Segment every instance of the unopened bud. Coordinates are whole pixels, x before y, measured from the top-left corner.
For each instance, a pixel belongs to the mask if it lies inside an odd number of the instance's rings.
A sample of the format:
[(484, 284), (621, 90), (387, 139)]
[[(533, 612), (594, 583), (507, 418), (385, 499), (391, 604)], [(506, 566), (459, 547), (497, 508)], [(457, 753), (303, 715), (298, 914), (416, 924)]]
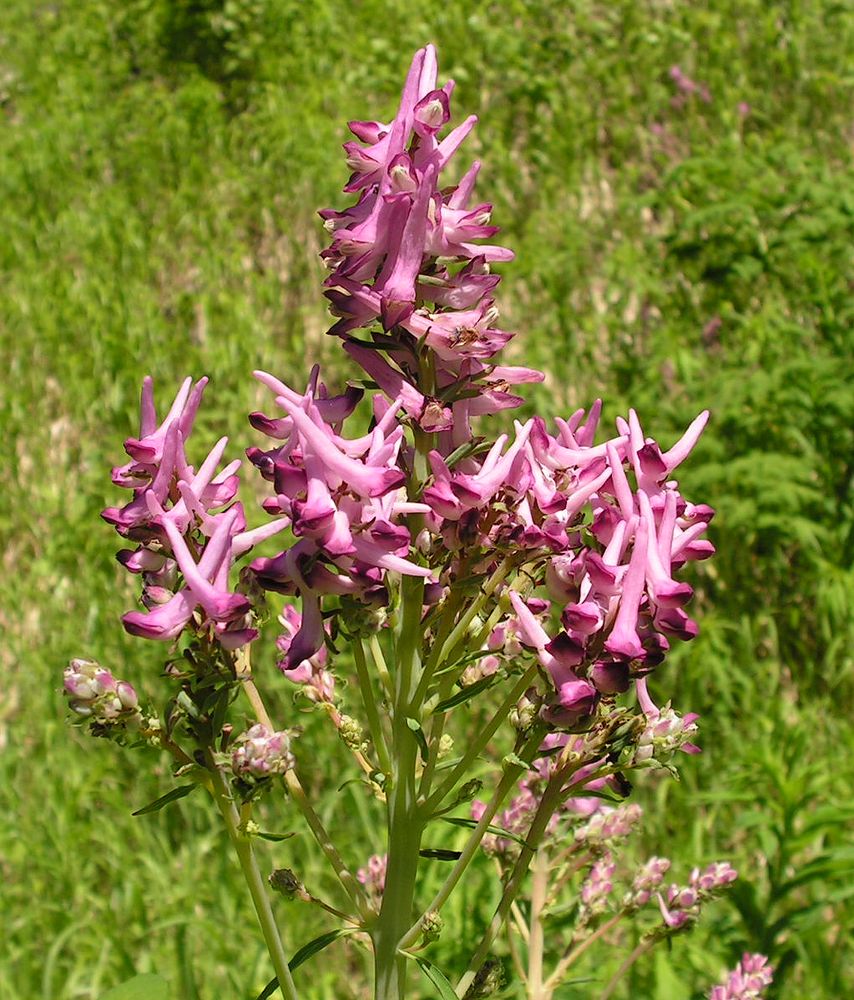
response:
[(63, 675), (64, 691), (69, 701), (69, 707), (76, 714), (90, 721), (93, 727), (92, 732), (98, 735), (113, 735), (140, 722), (138, 707), (138, 696), (130, 683), (115, 678), (110, 671), (103, 668), (97, 662), (76, 658), (71, 660)]
[(367, 743), (364, 738), (364, 731), (362, 725), (355, 719), (348, 715), (341, 715), (339, 726), (339, 734), (342, 740), (349, 749), (354, 753), (363, 752), (367, 749)]
[(468, 781), (461, 786), (457, 794), (457, 802), (461, 803), (475, 798), (479, 794), (483, 787), (483, 780), (475, 778)]
[(282, 774), (294, 767), (295, 762), (290, 748), (290, 738), (287, 732), (274, 732), (262, 724), (257, 724), (240, 736), (232, 755), (232, 768), (235, 775), (240, 778), (260, 780), (275, 775)]
[(268, 882), (273, 890), (290, 900), (302, 898), (307, 894), (304, 886), (292, 870), (287, 868), (275, 869), (268, 878)]
[(441, 759), (447, 756), (453, 748), (454, 744), (453, 738), (448, 734), (443, 734), (440, 740), (438, 750), (438, 758)]
[(444, 921), (438, 911), (432, 910), (425, 913), (421, 923), (421, 931), (424, 944), (431, 943), (439, 938), (444, 926)]

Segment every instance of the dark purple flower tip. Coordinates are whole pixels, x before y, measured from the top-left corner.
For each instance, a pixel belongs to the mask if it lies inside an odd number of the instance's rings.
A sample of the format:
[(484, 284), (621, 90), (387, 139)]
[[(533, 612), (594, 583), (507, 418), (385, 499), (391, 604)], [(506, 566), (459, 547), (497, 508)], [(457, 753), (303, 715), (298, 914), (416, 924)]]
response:
[(274, 476), (275, 464), (275, 460), (278, 450), (269, 451), (265, 451), (257, 447), (253, 446), (246, 449), (246, 455), (249, 460), (259, 471), (265, 480), (272, 481)]
[(655, 616), (655, 625), (664, 632), (684, 641), (689, 641), (695, 638), (699, 631), (697, 623), (679, 608), (661, 608)]
[(630, 671), (628, 662), (618, 661), (599, 661), (593, 665), (590, 675), (590, 679), (596, 688), (601, 694), (610, 695), (626, 692), (630, 685)]
[(255, 640), (259, 634), (258, 630), (253, 628), (244, 628), (240, 629), (227, 629), (217, 632), (217, 637), (218, 641), (225, 649), (234, 650), (239, 648)]
[(595, 688), (588, 682), (584, 680), (573, 680), (562, 684), (557, 694), (557, 702), (551, 704), (544, 709), (543, 714), (547, 721), (554, 725), (562, 727), (573, 727), (584, 723), (594, 712), (599, 700), (599, 695)]
[(636, 633), (626, 631), (619, 634), (612, 632), (605, 644), (605, 650), (619, 659), (629, 661), (645, 657), (646, 651)]
[(605, 595), (615, 595), (620, 591), (617, 583), (617, 568), (607, 565), (598, 553), (588, 551), (585, 555), (585, 567), (595, 590)]
[(665, 476), (668, 470), (660, 449), (657, 443), (650, 441), (638, 449), (637, 456), (642, 474), (657, 482)]
[(291, 428), (291, 421), (287, 418), (271, 418), (258, 411), (249, 414), (248, 419), (251, 426), (255, 429), (268, 436), (277, 440), (284, 440), (288, 435)]
[(426, 583), (424, 590), (424, 603), (426, 607), (431, 607), (437, 604), (443, 597), (446, 591), (446, 587), (442, 584), (438, 583)]
[(562, 631), (547, 643), (545, 648), (560, 666), (569, 668), (577, 666), (583, 661), (585, 653), (584, 646), (569, 636), (566, 632)]

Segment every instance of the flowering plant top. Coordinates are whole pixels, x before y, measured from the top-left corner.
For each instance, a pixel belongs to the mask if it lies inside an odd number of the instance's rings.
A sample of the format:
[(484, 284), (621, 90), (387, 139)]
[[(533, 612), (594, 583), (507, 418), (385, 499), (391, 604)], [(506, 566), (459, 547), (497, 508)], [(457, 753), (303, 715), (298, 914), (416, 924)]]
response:
[[(374, 945), (377, 997), (402, 998), (413, 946), (431, 941), (441, 929), (440, 909), (481, 847), (505, 867), (505, 887), (489, 929), (456, 989), (460, 997), (480, 983), (491, 946), (535, 858), (546, 858), (562, 823), (570, 823), (574, 871), (587, 871), (579, 891), (577, 933), (597, 936), (616, 878), (615, 844), (630, 835), (641, 814), (637, 807), (606, 808), (600, 797), (628, 795), (628, 772), (671, 765), (675, 751), (696, 752), (697, 717), (653, 700), (649, 682), (674, 641), (693, 639), (698, 627), (686, 611), (693, 590), (679, 575), (685, 564), (714, 554), (705, 534), (714, 511), (682, 496), (675, 475), (701, 435), (709, 414), (701, 412), (678, 441), (662, 448), (631, 409), (609, 436), (600, 434), (601, 401), (551, 423), (536, 415), (490, 435), (488, 418), (524, 403), (518, 387), (544, 380), (540, 370), (502, 364), (498, 356), (514, 335), (498, 326), (496, 263), (511, 262), (513, 253), (493, 241), (492, 206), (473, 197), (481, 164), (459, 165), (460, 150), (477, 118), (451, 126), (452, 80), (439, 87), (434, 47), (416, 52), (393, 120), (349, 122), (355, 141), (345, 142), (354, 205), (320, 213), (328, 231), (326, 295), (335, 320), (330, 330), (362, 375), (340, 393), (325, 386), (315, 365), (305, 387), (294, 388), (272, 373), (254, 372), (271, 396), (269, 409), (248, 418), (268, 442), (247, 448), (248, 459), (269, 487), (264, 525), (250, 530), (238, 495), (240, 460), (222, 466), (228, 439), (219, 440), (196, 467), (186, 448), (207, 381), (186, 379), (163, 419), (157, 417), (150, 377), (143, 384), (139, 435), (124, 442), (130, 462), (113, 470), (113, 482), (133, 493), (128, 503), (102, 513), (128, 543), (118, 560), (142, 581), (141, 606), (122, 618), (126, 631), (182, 650), (166, 662), (176, 691), (162, 716), (145, 716), (134, 691), (94, 665), (74, 668), (65, 681), (76, 712), (85, 719), (99, 712), (104, 733), (139, 726), (211, 790), (234, 840), (283, 992), (297, 996), (268, 901), (260, 893), (250, 837), (252, 803), (281, 781), (316, 837), (355, 912), (346, 916)], [(313, 708), (326, 713), (387, 812), (387, 848), (354, 877), (314, 810), (298, 777), (300, 749), (296, 734), (273, 725), (251, 670), (250, 647), (268, 618), (266, 592), (287, 597), (279, 617), (278, 666)], [(628, 881), (618, 919), (653, 904), (661, 915), (651, 943), (694, 922), (700, 904), (736, 877), (725, 862), (694, 873), (689, 886), (657, 891), (670, 862), (654, 857)], [(420, 846), (427, 827), (483, 790), (491, 795), (472, 804), (469, 836), (440, 892), (413, 922), (420, 858), (442, 856)], [(480, 727), (457, 759), (448, 760), (455, 711), (465, 712), (480, 703)], [(318, 903), (293, 872), (283, 868), (272, 881), (279, 890)], [(237, 692), (246, 693), (253, 720), (239, 736), (232, 703)], [(478, 761), (500, 747), (504, 753), (488, 790)], [(237, 567), (255, 547), (276, 537), (278, 550)], [(360, 706), (335, 681), (351, 675)]]

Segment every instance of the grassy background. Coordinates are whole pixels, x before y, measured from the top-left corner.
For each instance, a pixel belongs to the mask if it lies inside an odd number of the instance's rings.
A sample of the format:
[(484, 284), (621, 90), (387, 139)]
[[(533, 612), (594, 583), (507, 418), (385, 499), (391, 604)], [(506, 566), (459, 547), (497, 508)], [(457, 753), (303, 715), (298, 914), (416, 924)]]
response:
[[(851, 820), (852, 747), (852, 341), (852, 16), (845, 3), (756, 0), (563, 2), (524, 0), (414, 8), (401, 0), (125, 0), (7, 0), (0, 30), (0, 361), (5, 376), (0, 411), (6, 449), (0, 485), (0, 666), (0, 867), (4, 935), (0, 988), (2, 1000), (93, 998), (136, 970), (164, 973), (180, 1000), (254, 996), (271, 974), (212, 810), (196, 799), (144, 820), (128, 814), (169, 786), (166, 763), (153, 753), (146, 768), (109, 745), (88, 745), (66, 725), (56, 680), (69, 655), (92, 655), (154, 694), (159, 651), (123, 635), (116, 619), (135, 601), (131, 584), (113, 562), (115, 538), (96, 515), (115, 498), (108, 473), (133, 422), (140, 377), (151, 371), (165, 395), (186, 372), (213, 376), (197, 439), (233, 434), (233, 454), (252, 440), (243, 415), (261, 400), (247, 373), (260, 366), (299, 382), (317, 358), (333, 380), (345, 372), (336, 344), (325, 339), (316, 208), (343, 204), (345, 120), (390, 114), (411, 52), (429, 39), (439, 45), (442, 72), (457, 79), (456, 116), (477, 110), (482, 121), (467, 152), (486, 161), (480, 185), (517, 256), (501, 292), (505, 324), (520, 331), (510, 355), (544, 367), (549, 380), (531, 395), (531, 410), (560, 414), (603, 394), (609, 419), (632, 404), (665, 444), (703, 406), (713, 409), (713, 423), (684, 475), (685, 492), (720, 509), (713, 529), (720, 556), (697, 576), (702, 636), (670, 661), (657, 690), (703, 715), (703, 756), (687, 763), (682, 784), (645, 783), (645, 849), (672, 854), (677, 874), (720, 855), (730, 857), (747, 879), (694, 933), (638, 967), (627, 990), (657, 1000), (695, 998), (744, 947), (766, 949), (780, 966), (774, 997), (839, 998), (854, 987)], [(351, 787), (335, 792), (346, 760), (312, 717), (304, 715), (311, 781), (353, 864), (381, 846), (371, 809)], [(458, 968), (496, 897), (486, 866), (447, 911), (449, 930), (431, 954)], [(339, 943), (298, 978), (308, 997), (362, 997), (363, 953)], [(304, 837), (268, 850), (268, 862), (296, 867), (313, 889), (335, 894)], [(291, 910), (287, 933), (292, 950), (330, 925), (313, 913)], [(711, 91), (680, 104), (669, 70), (675, 64)], [(290, 693), (278, 684), (279, 718), (293, 716)], [(589, 968), (599, 978), (614, 962), (608, 955)], [(564, 997), (588, 997), (590, 987), (575, 986)]]

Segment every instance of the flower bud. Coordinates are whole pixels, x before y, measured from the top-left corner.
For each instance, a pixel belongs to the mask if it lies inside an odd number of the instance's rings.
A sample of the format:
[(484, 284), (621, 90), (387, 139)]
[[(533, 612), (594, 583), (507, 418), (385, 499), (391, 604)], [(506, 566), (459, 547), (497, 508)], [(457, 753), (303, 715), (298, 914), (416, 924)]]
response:
[(232, 770), (238, 778), (260, 780), (275, 775), (284, 773), (293, 767), (295, 762), (290, 749), (290, 736), (284, 731), (274, 732), (262, 724), (257, 724), (240, 736), (232, 755)]
[(274, 869), (267, 879), (273, 891), (289, 900), (302, 899), (307, 896), (306, 889), (294, 872), (290, 868)]
[(428, 944), (436, 940), (440, 937), (444, 925), (444, 921), (438, 911), (432, 910), (426, 912), (422, 919), (421, 926), (422, 939), (424, 944)]
[(97, 662), (76, 658), (71, 660), (64, 672), (63, 680), (65, 693), (69, 700), (69, 707), (76, 714), (90, 721), (95, 735), (108, 735), (108, 727), (121, 728), (139, 721), (138, 697), (132, 685), (123, 680), (117, 681), (110, 671), (103, 668)]
[(354, 753), (363, 752), (367, 749), (368, 744), (364, 737), (364, 731), (362, 725), (355, 719), (348, 715), (341, 715), (338, 728), (340, 737), (347, 747)]

